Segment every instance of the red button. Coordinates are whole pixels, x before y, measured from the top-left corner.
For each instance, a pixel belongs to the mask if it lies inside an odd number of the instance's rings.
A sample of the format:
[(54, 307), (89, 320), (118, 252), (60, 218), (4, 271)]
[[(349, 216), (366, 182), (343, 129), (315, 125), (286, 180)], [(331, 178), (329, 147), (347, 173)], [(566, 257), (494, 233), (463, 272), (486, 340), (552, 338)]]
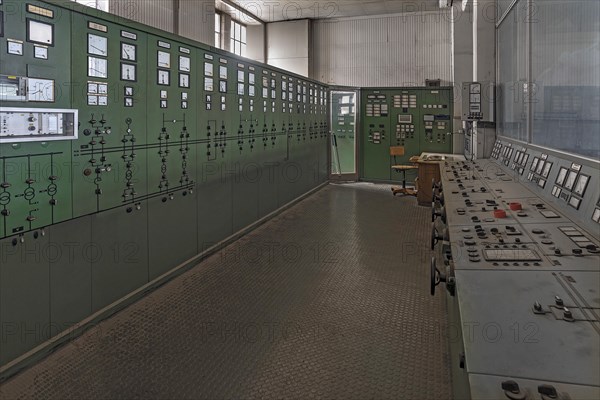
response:
[(506, 218), (507, 216), (506, 212), (503, 210), (495, 210), (494, 213), (494, 217), (497, 218), (501, 219), (502, 218)]
[(521, 203), (514, 202), (509, 204), (511, 210), (514, 211), (518, 211), (522, 210), (522, 206)]

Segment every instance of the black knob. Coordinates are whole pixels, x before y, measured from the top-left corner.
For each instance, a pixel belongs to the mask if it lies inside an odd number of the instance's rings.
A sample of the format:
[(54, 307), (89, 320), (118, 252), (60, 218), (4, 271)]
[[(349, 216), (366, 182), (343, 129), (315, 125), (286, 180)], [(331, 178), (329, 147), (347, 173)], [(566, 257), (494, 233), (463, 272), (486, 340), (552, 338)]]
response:
[(508, 381), (503, 381), (501, 385), (503, 390), (508, 392), (515, 393), (515, 394), (520, 392), (520, 388), (518, 384), (514, 381), (510, 380)]
[(4, 210), (0, 211), (0, 214), (6, 217), (10, 215), (10, 211), (7, 209), (2, 209)]
[(555, 399), (558, 398), (558, 394), (556, 390), (553, 386), (545, 384), (546, 385), (539, 385), (538, 388), (538, 393), (540, 393), (544, 399), (544, 395), (545, 396), (551, 399)]

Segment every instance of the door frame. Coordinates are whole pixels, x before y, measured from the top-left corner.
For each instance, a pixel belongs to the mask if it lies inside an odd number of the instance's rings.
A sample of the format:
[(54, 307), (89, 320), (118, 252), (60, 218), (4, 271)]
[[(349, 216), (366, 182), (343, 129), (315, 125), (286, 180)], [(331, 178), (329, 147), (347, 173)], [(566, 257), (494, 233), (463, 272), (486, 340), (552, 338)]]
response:
[[(341, 86), (330, 86), (330, 97), (329, 101), (330, 107), (329, 111), (330, 127), (331, 133), (328, 148), (330, 164), (329, 172), (329, 179), (334, 182), (351, 181), (355, 182), (359, 181), (360, 173), (359, 153), (360, 149), (360, 141), (361, 133), (359, 129), (360, 125), (361, 90), (357, 87)], [(347, 174), (333, 174), (333, 164), (334, 156), (332, 153), (334, 137), (335, 133), (333, 131), (333, 118), (334, 114), (333, 109), (333, 92), (352, 92), (355, 96), (355, 111), (354, 109), (355, 118), (354, 133), (355, 141), (354, 155), (355, 159), (355, 172)]]

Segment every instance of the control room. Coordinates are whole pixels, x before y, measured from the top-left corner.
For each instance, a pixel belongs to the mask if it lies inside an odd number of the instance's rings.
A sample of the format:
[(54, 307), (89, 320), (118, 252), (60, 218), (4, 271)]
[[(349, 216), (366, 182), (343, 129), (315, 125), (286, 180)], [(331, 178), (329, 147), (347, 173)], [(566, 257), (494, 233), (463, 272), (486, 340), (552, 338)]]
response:
[(0, 0), (0, 399), (119, 399), (528, 400), (600, 400), (600, 0)]

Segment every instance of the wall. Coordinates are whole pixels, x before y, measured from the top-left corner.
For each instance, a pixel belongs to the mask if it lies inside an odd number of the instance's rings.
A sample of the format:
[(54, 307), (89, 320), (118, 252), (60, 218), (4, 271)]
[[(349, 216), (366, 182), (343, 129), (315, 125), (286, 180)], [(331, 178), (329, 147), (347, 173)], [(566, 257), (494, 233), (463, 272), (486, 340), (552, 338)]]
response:
[(173, 33), (211, 45), (213, 44), (215, 28), (214, 23), (214, 15), (215, 13), (214, 0), (179, 0), (179, 12), (178, 31)]
[(262, 62), (266, 62), (265, 57), (265, 25), (247, 25), (247, 58), (257, 61)]
[(309, 76), (309, 43), (311, 22), (307, 20), (277, 22), (267, 24), (268, 50), (268, 64), (305, 76)]
[(433, 12), (411, 13), (384, 16), (322, 20), (313, 22), (312, 44), (314, 53), (312, 77), (325, 83), (338, 85), (370, 87), (393, 86), (423, 86), (426, 79), (442, 79), (442, 84), (448, 85), (453, 81), (452, 70), (451, 21), (449, 9)]
[(214, 0), (180, 0), (160, 1), (138, 0), (129, 0), (127, 1), (109, 1), (109, 9), (110, 13), (172, 33), (176, 33), (188, 38), (212, 45), (214, 41)]

